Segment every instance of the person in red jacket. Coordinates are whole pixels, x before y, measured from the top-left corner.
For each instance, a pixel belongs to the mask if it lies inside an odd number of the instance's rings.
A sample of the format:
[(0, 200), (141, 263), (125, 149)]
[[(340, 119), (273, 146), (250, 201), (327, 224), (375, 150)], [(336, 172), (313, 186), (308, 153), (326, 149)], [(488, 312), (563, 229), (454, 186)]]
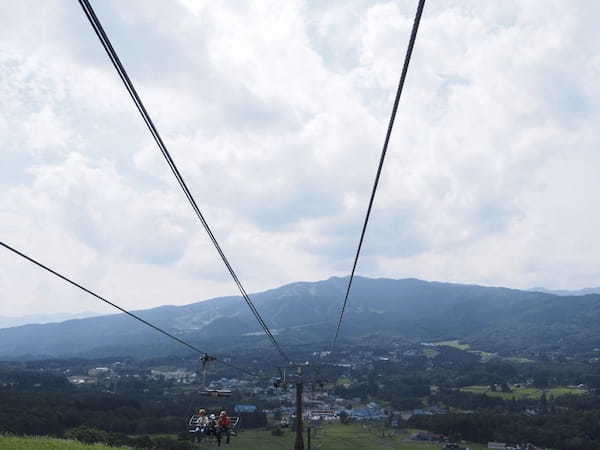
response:
[(222, 445), (221, 444), (221, 438), (224, 433), (226, 437), (226, 444), (230, 444), (230, 439), (231, 421), (227, 415), (226, 411), (221, 411), (221, 412), (217, 421), (217, 430), (218, 428), (217, 436), (218, 446)]

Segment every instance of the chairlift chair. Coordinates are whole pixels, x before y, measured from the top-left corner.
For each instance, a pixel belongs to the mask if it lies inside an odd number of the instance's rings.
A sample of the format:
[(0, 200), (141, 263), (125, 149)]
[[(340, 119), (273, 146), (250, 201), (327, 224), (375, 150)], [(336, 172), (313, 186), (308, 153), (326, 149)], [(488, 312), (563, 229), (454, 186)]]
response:
[[(196, 414), (195, 414), (190, 417), (190, 418), (188, 422), (188, 426), (189, 430), (190, 433), (194, 433), (200, 431), (196, 429), (198, 429), (200, 424), (200, 416)], [(231, 424), (231, 428), (232, 430), (236, 429), (240, 421), (240, 417), (236, 416), (232, 417), (232, 416), (229, 417)]]
[(280, 388), (287, 388), (288, 383), (287, 379), (287, 375), (286, 368), (280, 368), (282, 367), (278, 368), (278, 369), (280, 373), (280, 377), (278, 378), (274, 378), (273, 381), (273, 387), (277, 389)]
[(200, 391), (200, 395), (202, 396), (209, 397), (227, 397), (232, 395), (232, 391), (230, 390), (218, 389), (206, 389), (202, 391)]
[(200, 359), (202, 367), (202, 377), (203, 375), (202, 389), (199, 394), (202, 396), (211, 397), (227, 397), (232, 395), (232, 391), (227, 389), (208, 389), (206, 385), (206, 379), (209, 363), (213, 362), (217, 359), (207, 354), (204, 354)]
[[(206, 386), (207, 373), (210, 363), (215, 361), (217, 359), (205, 353), (200, 359), (202, 374), (202, 388), (199, 394), (205, 397), (226, 397), (232, 395), (232, 391), (227, 389), (208, 389)], [(196, 440), (200, 441), (211, 436), (210, 428), (203, 424), (201, 424), (201, 416), (197, 414), (193, 414), (188, 421), (188, 432), (193, 434)], [(239, 417), (229, 417), (231, 424), (230, 431), (231, 435), (236, 435), (235, 431), (239, 423), (240, 419)]]
[[(205, 437), (208, 438), (212, 437), (208, 433), (207, 426), (200, 423), (201, 416), (197, 414), (193, 414), (190, 418), (188, 422), (188, 432), (192, 434), (196, 440), (201, 442)], [(240, 417), (236, 416), (234, 417), (229, 417), (231, 424), (230, 428), (230, 432), (231, 436), (237, 436), (237, 428), (240, 421)], [(206, 416), (210, 416), (208, 412)]]

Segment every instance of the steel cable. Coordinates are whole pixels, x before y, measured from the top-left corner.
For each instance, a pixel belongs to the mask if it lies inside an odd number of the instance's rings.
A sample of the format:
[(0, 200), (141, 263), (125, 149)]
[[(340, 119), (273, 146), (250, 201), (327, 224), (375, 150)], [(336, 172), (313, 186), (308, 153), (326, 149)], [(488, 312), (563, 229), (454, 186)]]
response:
[[(136, 320), (153, 329), (173, 340), (200, 354), (206, 354), (206, 352), (157, 326), (96, 293), (71, 279), (47, 266), (35, 259), (16, 249), (1, 241), (0, 245), (8, 250), (61, 279), (87, 293)], [(255, 374), (247, 370), (231, 364), (217, 358), (216, 360), (221, 364), (244, 373), (253, 377), (264, 378), (263, 376)]]
[(154, 139), (176, 179), (179, 184), (221, 258), (251, 311), (266, 335), (286, 362), (291, 361), (279, 344), (249, 296), (227, 258), (197, 204), (152, 120), (120, 60), (92, 7), (88, 0), (78, 0), (84, 12), (118, 74)]
[(331, 344), (331, 350), (333, 350), (338, 339), (342, 321), (346, 308), (352, 285), (353, 280), (371, 212), (379, 182), (393, 127), (399, 103), (403, 89), (419, 26), (425, 2), (425, 0), (419, 0), (417, 11), (415, 17), (409, 42), (399, 83), (389, 122), (385, 139), (379, 162), (377, 171), (360, 237), (350, 277), (348, 283), (343, 304), (334, 337)]

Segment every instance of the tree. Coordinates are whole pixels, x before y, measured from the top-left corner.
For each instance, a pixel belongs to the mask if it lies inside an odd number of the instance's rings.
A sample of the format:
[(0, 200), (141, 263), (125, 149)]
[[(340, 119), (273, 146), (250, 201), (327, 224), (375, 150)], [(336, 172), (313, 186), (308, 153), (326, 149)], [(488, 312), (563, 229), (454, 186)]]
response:
[(544, 413), (547, 411), (547, 398), (545, 392), (543, 392), (540, 398), (540, 407)]
[(339, 413), (340, 423), (345, 424), (349, 423), (349, 416), (347, 412), (346, 411), (342, 411)]
[(536, 388), (543, 389), (547, 388), (549, 384), (549, 376), (547, 372), (541, 372), (537, 374), (536, 374), (533, 381), (533, 384)]

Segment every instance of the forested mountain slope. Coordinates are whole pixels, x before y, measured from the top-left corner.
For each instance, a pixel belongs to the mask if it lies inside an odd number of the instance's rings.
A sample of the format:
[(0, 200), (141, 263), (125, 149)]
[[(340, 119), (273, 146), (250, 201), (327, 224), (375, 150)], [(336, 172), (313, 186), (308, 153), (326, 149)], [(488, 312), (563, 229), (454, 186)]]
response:
[[(510, 354), (528, 351), (567, 351), (571, 348), (589, 350), (600, 346), (600, 295), (562, 296), (503, 288), (421, 281), (416, 279), (373, 279), (360, 277), (355, 280), (342, 331), (342, 340), (352, 340), (368, 334), (396, 336), (418, 341), (461, 339), (473, 344), (479, 349)], [(0, 359), (28, 355), (32, 357), (127, 355), (139, 356), (171, 353), (183, 350), (159, 334), (122, 314), (117, 314), (50, 324), (25, 326), (0, 330)], [(323, 281), (294, 283), (252, 295), (257, 307), (270, 327), (284, 343), (317, 342), (331, 339), (341, 304), (347, 279), (334, 277)], [(166, 306), (137, 312), (140, 316), (198, 345), (214, 347), (216, 341), (220, 347), (240, 345), (267, 346), (247, 306), (240, 297), (221, 297), (178, 307)]]

